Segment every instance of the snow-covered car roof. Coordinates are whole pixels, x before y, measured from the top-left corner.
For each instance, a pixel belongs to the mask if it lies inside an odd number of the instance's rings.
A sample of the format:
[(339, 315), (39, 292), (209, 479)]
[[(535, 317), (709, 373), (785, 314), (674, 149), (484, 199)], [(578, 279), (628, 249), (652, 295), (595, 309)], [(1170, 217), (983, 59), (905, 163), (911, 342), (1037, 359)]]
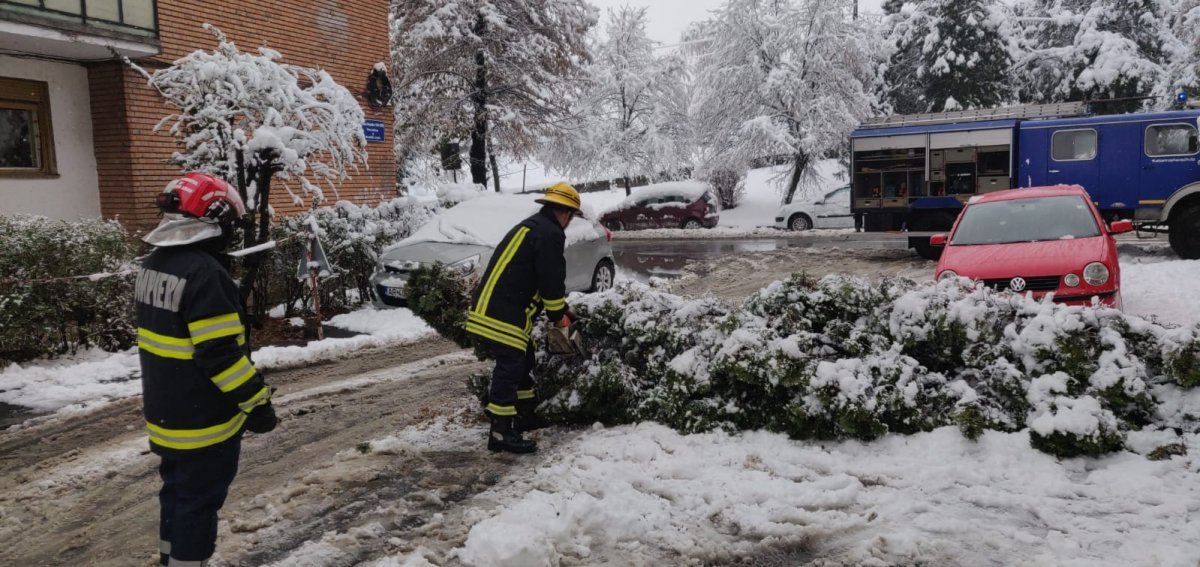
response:
[[(473, 244), (495, 247), (509, 230), (519, 222), (537, 212), (542, 205), (534, 202), (541, 194), (489, 194), (462, 202), (443, 211), (408, 237), (388, 249), (423, 242), (435, 242)], [(601, 234), (592, 220), (575, 219), (566, 229), (567, 245), (575, 242), (599, 238)]]
[(630, 195), (616, 205), (604, 211), (606, 212), (627, 208), (642, 200), (670, 196), (682, 196), (693, 201), (699, 198), (710, 189), (709, 184), (699, 181), (676, 181), (649, 185), (637, 188), (633, 188)]

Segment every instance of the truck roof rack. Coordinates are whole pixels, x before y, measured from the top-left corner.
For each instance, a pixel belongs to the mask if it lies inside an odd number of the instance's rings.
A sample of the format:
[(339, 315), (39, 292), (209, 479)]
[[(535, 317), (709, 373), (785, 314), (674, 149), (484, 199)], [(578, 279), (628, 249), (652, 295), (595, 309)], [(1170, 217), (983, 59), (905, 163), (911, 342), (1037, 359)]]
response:
[(1021, 105), (987, 109), (979, 109), (934, 113), (904, 114), (869, 118), (863, 121), (860, 127), (893, 127), (937, 124), (989, 120), (1045, 118), (1089, 115), (1088, 102), (1065, 102), (1063, 103)]

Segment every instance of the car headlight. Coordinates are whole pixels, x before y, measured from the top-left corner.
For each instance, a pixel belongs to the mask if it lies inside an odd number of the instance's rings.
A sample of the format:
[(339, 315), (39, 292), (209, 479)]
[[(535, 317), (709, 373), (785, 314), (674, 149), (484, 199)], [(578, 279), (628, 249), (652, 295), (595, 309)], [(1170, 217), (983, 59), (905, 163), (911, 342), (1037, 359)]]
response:
[(1109, 269), (1102, 263), (1098, 262), (1094, 262), (1087, 265), (1083, 271), (1083, 278), (1089, 285), (1096, 286), (1103, 285), (1108, 282), (1110, 275)]
[(957, 279), (959, 276), (955, 271), (951, 270), (945, 270), (939, 275), (938, 280), (942, 281), (950, 279)]
[(1079, 285), (1080, 281), (1079, 276), (1073, 273), (1068, 273), (1064, 278), (1064, 284), (1069, 287), (1075, 287)]
[(475, 255), (451, 264), (449, 267), (460, 271), (465, 274), (469, 274), (473, 272), (478, 268), (480, 259), (480, 254)]

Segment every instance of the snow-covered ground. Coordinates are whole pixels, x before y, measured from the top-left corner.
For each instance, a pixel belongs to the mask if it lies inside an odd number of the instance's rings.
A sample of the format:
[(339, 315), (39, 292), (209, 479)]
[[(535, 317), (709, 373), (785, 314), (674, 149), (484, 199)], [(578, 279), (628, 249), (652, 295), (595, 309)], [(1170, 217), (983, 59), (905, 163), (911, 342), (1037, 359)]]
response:
[[(29, 408), (38, 412), (73, 412), (89, 410), (108, 402), (141, 394), (139, 359), (136, 347), (123, 352), (114, 353), (92, 350), (57, 359), (10, 365), (0, 370), (0, 402)], [(309, 364), (316, 361), (343, 358), (363, 349), (413, 341), (434, 334), (433, 330), (407, 309), (376, 310), (369, 307), (357, 311), (332, 317), (326, 324), (361, 334), (346, 338), (329, 338), (302, 346), (267, 346), (254, 352), (255, 365), (264, 370), (287, 368)]]
[[(772, 433), (682, 435), (655, 423), (588, 431), (550, 449), (553, 453), (536, 471), (511, 476), (468, 503), (477, 509), (463, 513), (474, 520), (464, 544), (448, 554), (477, 567), (555, 566), (566, 556), (572, 565), (654, 565), (664, 555), (678, 558), (677, 564), (735, 563), (741, 557), (776, 556), (772, 565), (800, 565), (819, 558), (822, 565), (1195, 566), (1200, 559), (1200, 534), (1193, 519), (1200, 510), (1200, 460), (1184, 457), (1155, 462), (1129, 452), (1098, 459), (1059, 460), (1030, 449), (1027, 434), (989, 432), (973, 443), (952, 427), (912, 436), (891, 436), (875, 442), (800, 443)], [(461, 431), (435, 428), (421, 443), (430, 448), (458, 446), (465, 437)], [(376, 563), (382, 566), (438, 564), (439, 557), (422, 550)], [(1183, 439), (1191, 455), (1200, 450), (1200, 438), (1192, 434)], [(779, 549), (793, 551), (793, 556), (779, 557)]]

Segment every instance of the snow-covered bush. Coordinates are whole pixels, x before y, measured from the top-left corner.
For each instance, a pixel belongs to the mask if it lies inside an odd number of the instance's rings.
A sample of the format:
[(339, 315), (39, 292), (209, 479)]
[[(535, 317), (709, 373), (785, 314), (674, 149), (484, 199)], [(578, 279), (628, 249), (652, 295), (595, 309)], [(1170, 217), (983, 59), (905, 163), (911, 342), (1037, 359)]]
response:
[[(605, 293), (570, 297), (588, 344), (587, 356), (552, 356), (539, 353), (536, 373), (545, 414), (563, 423), (658, 421), (681, 431), (768, 429), (800, 439), (874, 439), (887, 433), (912, 433), (955, 424), (971, 439), (990, 429), (1013, 431), (1028, 429), (1033, 447), (1058, 456), (1097, 455), (1122, 448), (1127, 430), (1171, 428), (1197, 431), (1200, 408), (1188, 407), (1180, 389), (1193, 387), (1197, 365), (1196, 329), (1171, 329), (1109, 308), (1069, 307), (953, 281), (923, 284), (897, 278), (875, 283), (833, 275), (817, 281), (800, 275), (765, 288), (734, 309), (714, 299), (686, 299), (643, 284), (626, 282)], [(438, 331), (454, 333), (468, 300), (452, 299), (456, 291), (434, 278), (419, 285), (446, 294), (422, 311), (444, 319)], [(475, 377), (470, 386), (479, 395), (486, 390), (486, 377)], [(537, 326), (534, 341), (541, 345), (543, 329)]]
[(410, 274), (406, 287), (408, 307), (424, 320), (440, 334), (464, 348), (475, 348), (481, 360), (487, 357), (485, 350), (481, 349), (482, 343), (475, 335), (467, 333), (465, 329), (468, 311), (471, 307), (471, 294), (474, 283), (468, 276), (439, 264), (423, 265)]
[[(321, 185), (331, 188), (336, 196), (336, 184), (349, 178), (349, 172), (366, 163), (366, 141), (362, 128), (365, 116), (355, 96), (323, 70), (282, 63), (283, 54), (261, 46), (256, 53), (243, 52), (213, 25), (203, 24), (218, 42), (214, 51), (196, 50), (151, 74), (129, 62), (158, 91), (172, 112), (161, 120), (155, 129), (166, 129), (182, 147), (171, 159), (185, 171), (201, 171), (223, 178), (237, 188), (250, 212), (241, 219), (243, 242), (247, 247), (263, 244), (272, 233), (271, 182), (277, 178), (296, 206), (327, 202)], [(252, 298), (248, 307), (252, 315), (263, 316), (270, 303), (257, 300), (272, 293), (261, 285), (266, 278), (261, 274), (264, 264), (281, 262), (269, 252), (246, 257), (241, 276), (243, 299)], [(251, 295), (250, 285), (258, 286)]]
[(745, 196), (745, 173), (727, 169), (718, 169), (707, 174), (703, 180), (711, 184), (723, 210), (736, 208)]
[(80, 348), (97, 347), (112, 350), (127, 348), (135, 342), (132, 314), (135, 248), (122, 226), (115, 221), (87, 220), (68, 222), (33, 216), (0, 217), (0, 360), (15, 361), (73, 352)]
[(357, 205), (347, 201), (339, 201), (332, 206), (318, 208), (309, 213), (283, 218), (274, 231), (274, 240), (283, 242), (271, 257), (268, 273), (271, 304), (286, 304), (291, 317), (297, 305), (310, 312), (310, 295), (296, 276), (299, 262), (307, 242), (299, 233), (308, 233), (308, 216), (315, 217), (322, 246), (335, 271), (333, 277), (322, 280), (322, 308), (334, 310), (362, 302), (370, 297), (370, 278), (377, 268), (378, 259), (384, 248), (408, 236), (432, 217), (436, 211), (436, 204), (409, 197), (398, 197), (374, 207)]

